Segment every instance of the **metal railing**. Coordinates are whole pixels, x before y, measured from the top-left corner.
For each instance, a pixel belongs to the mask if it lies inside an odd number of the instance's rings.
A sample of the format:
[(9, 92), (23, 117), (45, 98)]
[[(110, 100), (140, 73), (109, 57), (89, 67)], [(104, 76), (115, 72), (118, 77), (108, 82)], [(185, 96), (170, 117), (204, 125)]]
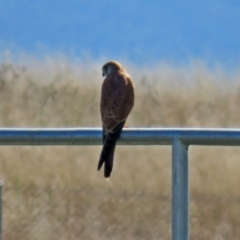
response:
[[(172, 145), (172, 240), (185, 240), (189, 239), (189, 182), (188, 159), (188, 147), (191, 145), (205, 145), (240, 146), (240, 129), (212, 129), (180, 128), (130, 128), (128, 129), (124, 129), (118, 144), (127, 145)], [(37, 129), (29, 128), (0, 128), (0, 145), (98, 145), (102, 144), (102, 132), (100, 128), (41, 128)], [(0, 215), (2, 214), (0, 205)], [(2, 223), (0, 218), (0, 224)], [(0, 232), (2, 228), (0, 227)]]

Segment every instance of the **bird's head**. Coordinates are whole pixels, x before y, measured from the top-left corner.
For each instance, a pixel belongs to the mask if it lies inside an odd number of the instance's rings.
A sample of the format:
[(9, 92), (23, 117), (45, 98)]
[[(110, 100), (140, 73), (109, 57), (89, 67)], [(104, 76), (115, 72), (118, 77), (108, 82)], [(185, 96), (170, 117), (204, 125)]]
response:
[(115, 61), (109, 61), (103, 65), (102, 70), (102, 75), (103, 77), (107, 76), (115, 70), (115, 71), (122, 70), (123, 68), (123, 67), (119, 62)]

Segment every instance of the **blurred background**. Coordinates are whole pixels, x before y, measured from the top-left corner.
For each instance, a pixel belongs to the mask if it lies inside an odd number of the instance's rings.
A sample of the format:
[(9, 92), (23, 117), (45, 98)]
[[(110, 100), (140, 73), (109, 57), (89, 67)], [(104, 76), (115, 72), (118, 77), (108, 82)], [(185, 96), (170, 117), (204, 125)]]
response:
[[(108, 59), (121, 61), (135, 81), (136, 89), (136, 103), (127, 123), (128, 127), (217, 127), (236, 128), (240, 127), (240, 2), (220, 0), (142, 1), (115, 1), (103, 0), (82, 1), (44, 0), (34, 1), (0, 0), (0, 126), (6, 127), (101, 127), (99, 108), (100, 89), (102, 81), (101, 67)], [(118, 146), (116, 150), (114, 170), (109, 183), (104, 180), (103, 173), (96, 170), (101, 147), (97, 146), (52, 147), (54, 146), (35, 147), (0, 146), (0, 179), (4, 181), (3, 198), (3, 240), (35, 240), (119, 239), (171, 239), (171, 148), (162, 146)], [(240, 235), (239, 203), (240, 199), (239, 187), (240, 183), (240, 149), (236, 147), (194, 147), (190, 147), (191, 199), (191, 239), (200, 240), (217, 239), (215, 240), (238, 239)]]

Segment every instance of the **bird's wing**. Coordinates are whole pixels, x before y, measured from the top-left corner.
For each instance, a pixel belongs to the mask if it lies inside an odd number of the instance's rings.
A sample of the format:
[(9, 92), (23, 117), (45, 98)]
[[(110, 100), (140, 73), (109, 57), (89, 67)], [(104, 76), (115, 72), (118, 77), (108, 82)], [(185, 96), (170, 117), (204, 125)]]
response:
[(131, 110), (133, 106), (134, 102), (134, 93), (133, 84), (131, 78), (127, 75), (122, 74), (117, 76), (112, 77), (110, 76), (105, 79), (102, 86), (101, 105), (101, 115), (104, 129), (107, 131), (110, 131), (116, 127), (118, 123), (125, 121)]

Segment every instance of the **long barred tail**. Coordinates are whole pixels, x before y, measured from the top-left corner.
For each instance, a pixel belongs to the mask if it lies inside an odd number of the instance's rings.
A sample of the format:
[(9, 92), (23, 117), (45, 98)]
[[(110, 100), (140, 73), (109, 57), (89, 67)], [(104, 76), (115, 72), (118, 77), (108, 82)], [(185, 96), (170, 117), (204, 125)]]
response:
[(109, 178), (111, 174), (113, 166), (114, 154), (116, 143), (119, 138), (123, 127), (125, 123), (125, 121), (120, 123), (112, 130), (112, 131), (103, 137), (104, 141), (104, 143), (100, 157), (100, 159), (98, 165), (98, 170), (100, 170), (103, 164), (104, 163), (105, 163), (104, 168), (104, 176), (105, 178)]

